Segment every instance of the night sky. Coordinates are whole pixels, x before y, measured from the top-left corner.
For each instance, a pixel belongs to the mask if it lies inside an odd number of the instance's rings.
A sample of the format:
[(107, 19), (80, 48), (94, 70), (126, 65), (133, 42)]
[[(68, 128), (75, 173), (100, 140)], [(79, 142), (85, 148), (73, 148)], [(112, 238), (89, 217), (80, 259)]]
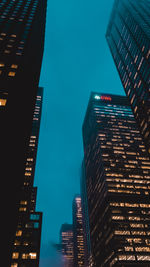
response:
[(82, 129), (82, 125), (91, 91), (125, 95), (105, 38), (105, 34), (113, 2), (113, 0), (48, 0), (46, 26), (45, 45), (40, 82), (40, 86), (44, 87), (44, 93), (39, 143), (36, 168), (35, 181), (35, 185), (38, 186), (37, 201), (37, 211), (43, 211), (43, 217), (40, 267), (60, 267), (59, 258), (53, 247), (53, 243), (58, 243), (61, 224), (66, 223), (72, 223), (72, 201), (75, 194), (80, 192), (80, 175), (83, 156)]

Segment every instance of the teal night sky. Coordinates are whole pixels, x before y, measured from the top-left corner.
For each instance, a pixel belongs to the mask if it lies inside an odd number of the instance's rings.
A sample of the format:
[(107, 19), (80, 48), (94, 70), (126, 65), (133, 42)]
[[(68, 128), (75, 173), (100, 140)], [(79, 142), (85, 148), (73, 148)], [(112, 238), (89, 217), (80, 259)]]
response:
[(55, 0), (48, 0), (45, 45), (42, 69), (41, 73), (40, 86), (44, 87), (44, 94), (39, 144), (35, 179), (35, 183), (38, 187), (37, 200), (37, 210), (43, 212), (43, 218), (40, 267), (60, 267), (58, 256), (52, 247), (52, 243), (59, 243), (59, 231), (62, 223), (72, 223), (72, 201), (75, 194), (80, 192), (80, 177), (81, 165), (83, 157), (82, 130), (82, 125), (88, 102), (91, 91), (125, 95), (108, 47), (105, 38), (105, 34), (113, 2), (113, 0)]

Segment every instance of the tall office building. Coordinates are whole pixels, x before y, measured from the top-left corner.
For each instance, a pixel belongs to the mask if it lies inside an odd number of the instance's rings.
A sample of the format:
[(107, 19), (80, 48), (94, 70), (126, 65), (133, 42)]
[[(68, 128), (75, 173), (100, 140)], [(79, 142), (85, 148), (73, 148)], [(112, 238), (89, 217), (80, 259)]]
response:
[(41, 115), (42, 104), (43, 88), (38, 88), (38, 92), (35, 105), (34, 112), (33, 116), (32, 129), (28, 146), (25, 171), (24, 178), (24, 183), (20, 192), (20, 196), (19, 215), (18, 224), (16, 229), (16, 233), (14, 237), (14, 242), (12, 254), (11, 267), (28, 266), (39, 267), (40, 246), (41, 236), (42, 214), (41, 212), (36, 212), (35, 207), (36, 209), (36, 202), (37, 188), (33, 187), (34, 183), (34, 177), (36, 162), (39, 135)]
[(81, 190), (82, 207), (83, 221), (83, 230), (84, 240), (85, 258), (85, 266), (88, 267), (92, 267), (93, 265), (92, 255), (91, 250), (90, 231), (89, 222), (88, 202), (87, 194), (86, 181), (85, 164), (83, 159), (82, 165), (81, 176), (80, 186)]
[(118, 71), (125, 91), (131, 105), (134, 114), (139, 126), (147, 148), (150, 154), (150, 29), (150, 0), (115, 0), (106, 35), (107, 41), (111, 51), (116, 67)]
[[(1, 194), (3, 202), (2, 212), (3, 216), (3, 225), (1, 228), (5, 233), (5, 237), (2, 243), (7, 256), (4, 258), (10, 262), (12, 245), (18, 218), (18, 211), (20, 190), (24, 182), (24, 172), (29, 139), (31, 133), (33, 112), (39, 83), (40, 72), (42, 60), (44, 44), (45, 23), (46, 11), (46, 0), (2, 0), (0, 3), (0, 85), (0, 96), (1, 128), (0, 136), (1, 142), (1, 173), (3, 177), (1, 187)], [(8, 209), (11, 222), (7, 219)]]
[(150, 194), (150, 161), (129, 103), (125, 96), (106, 95), (92, 92), (83, 125), (84, 160), (85, 164), (86, 186), (88, 206), (90, 234), (91, 250), (94, 262), (94, 266), (98, 267), (101, 266), (150, 266), (150, 204), (149, 200)]
[(62, 251), (62, 260), (63, 266), (68, 267), (73, 267), (74, 254), (73, 249), (73, 228), (71, 224), (66, 224), (66, 223), (62, 225), (60, 231), (60, 242)]
[(74, 247), (74, 267), (85, 267), (86, 265), (86, 261), (85, 252), (86, 252), (85, 248), (84, 229), (83, 220), (83, 216), (81, 196), (79, 195), (78, 195), (74, 198), (73, 203), (73, 223)]

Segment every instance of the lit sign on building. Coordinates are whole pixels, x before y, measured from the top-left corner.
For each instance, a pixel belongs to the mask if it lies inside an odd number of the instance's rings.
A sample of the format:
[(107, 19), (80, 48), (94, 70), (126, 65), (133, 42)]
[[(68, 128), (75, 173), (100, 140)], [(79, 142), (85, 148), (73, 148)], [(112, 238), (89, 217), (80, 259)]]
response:
[(109, 96), (101, 96), (100, 99), (102, 100), (111, 101), (113, 99)]
[(100, 100), (100, 96), (96, 95), (94, 97), (95, 99)]
[(95, 99), (100, 100), (111, 101), (113, 99), (109, 96), (104, 96), (106, 95), (98, 96), (100, 95), (95, 95), (94, 97)]

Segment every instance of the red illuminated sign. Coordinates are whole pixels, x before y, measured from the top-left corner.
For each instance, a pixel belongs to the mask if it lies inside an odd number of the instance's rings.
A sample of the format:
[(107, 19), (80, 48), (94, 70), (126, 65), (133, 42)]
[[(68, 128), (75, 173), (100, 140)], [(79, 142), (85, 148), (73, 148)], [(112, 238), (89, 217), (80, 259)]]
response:
[(101, 96), (100, 99), (102, 100), (111, 101), (113, 99), (109, 96)]

